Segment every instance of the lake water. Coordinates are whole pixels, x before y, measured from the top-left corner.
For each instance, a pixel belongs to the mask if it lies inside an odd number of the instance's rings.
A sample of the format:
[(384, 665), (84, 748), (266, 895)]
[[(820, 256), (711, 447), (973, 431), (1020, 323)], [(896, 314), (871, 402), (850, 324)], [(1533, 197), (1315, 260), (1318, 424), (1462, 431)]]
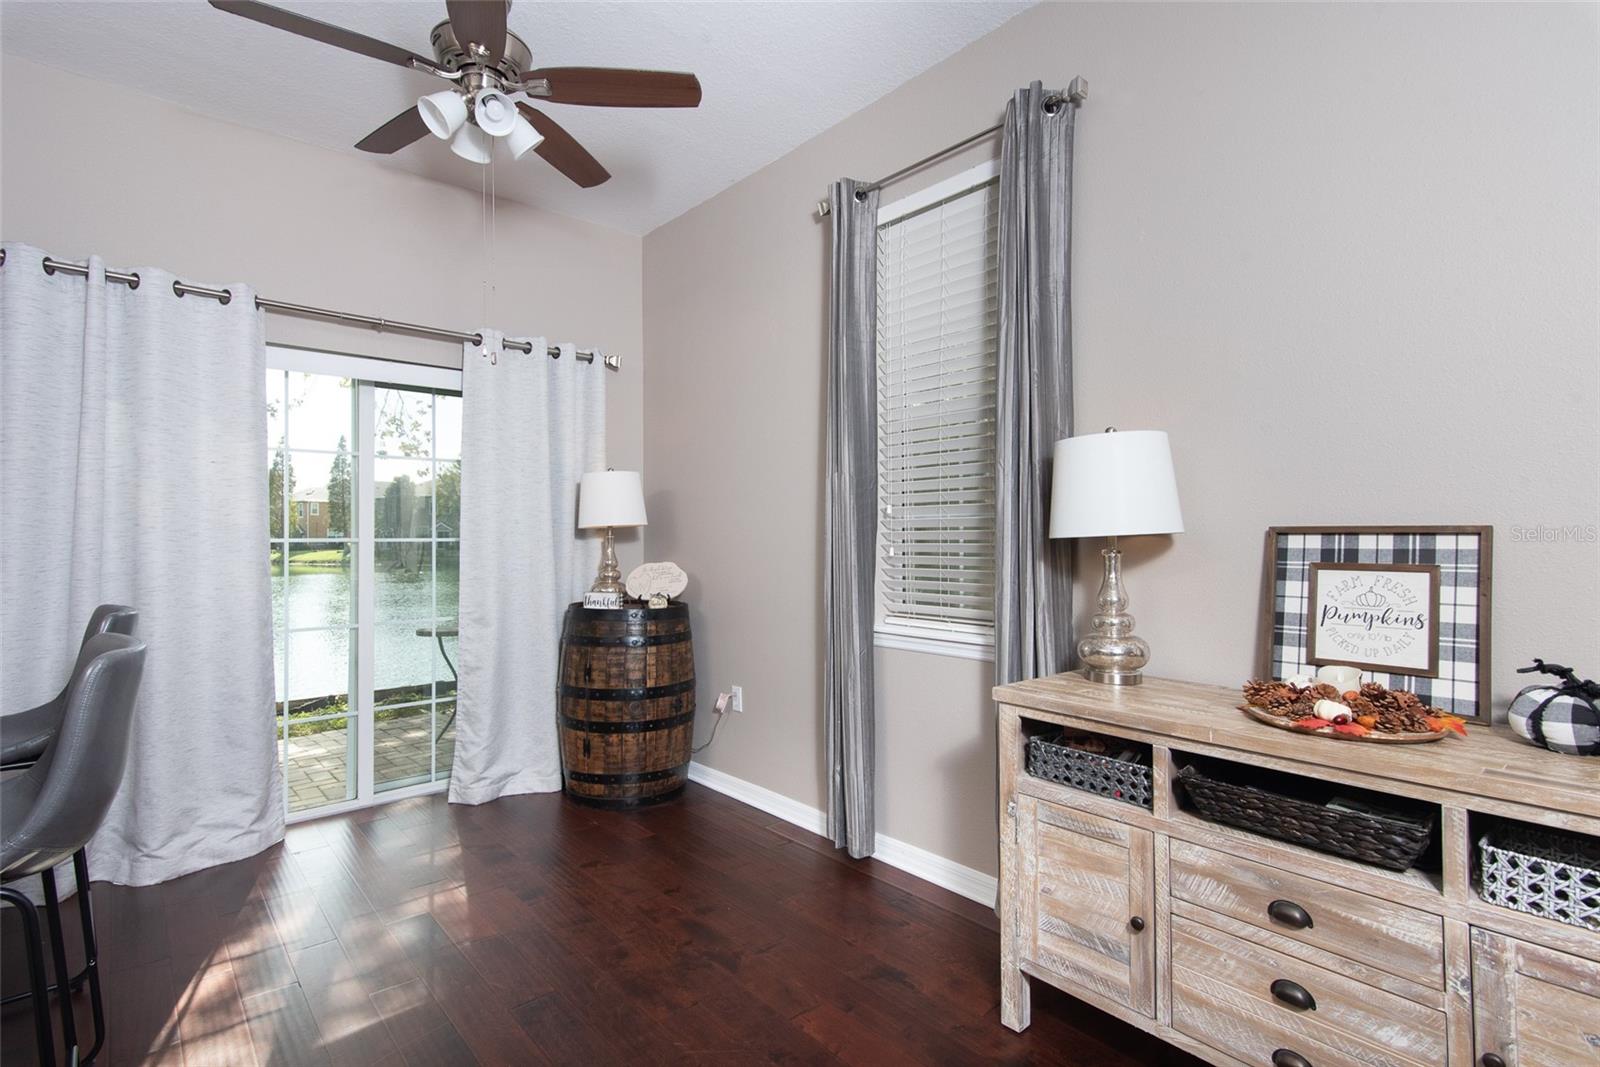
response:
[[(287, 611), (287, 664), (282, 646), (276, 649), (277, 699), (298, 700), (350, 692), (354, 686), (354, 663), (350, 651), (355, 640), (355, 580), (351, 566), (302, 566), (292, 562), (287, 577), (276, 564), (271, 582), (275, 623), (280, 625)], [(438, 643), (431, 635), (418, 637), (417, 630), (435, 625), (454, 627), (457, 615), (459, 571), (454, 563), (437, 569), (437, 591), (425, 564), (419, 575), (412, 565), (388, 571), (382, 563), (376, 577), (374, 631), (374, 688), (380, 691), (397, 687), (424, 686), (435, 680), (453, 687), (454, 674), (441, 656)], [(444, 648), (451, 662), (458, 661), (456, 637), (445, 637)], [(307, 627), (335, 627), (321, 630), (301, 630)]]

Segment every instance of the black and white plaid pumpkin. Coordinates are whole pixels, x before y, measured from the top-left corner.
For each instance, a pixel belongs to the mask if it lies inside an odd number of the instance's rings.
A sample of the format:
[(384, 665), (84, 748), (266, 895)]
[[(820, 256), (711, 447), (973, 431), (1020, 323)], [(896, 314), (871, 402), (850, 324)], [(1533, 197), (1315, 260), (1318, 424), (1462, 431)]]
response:
[(1518, 673), (1540, 672), (1556, 676), (1561, 681), (1530, 686), (1518, 693), (1511, 704), (1509, 715), (1510, 725), (1517, 734), (1554, 751), (1577, 755), (1600, 755), (1600, 685), (1590, 680), (1580, 680), (1571, 669), (1536, 659), (1532, 667), (1519, 669)]

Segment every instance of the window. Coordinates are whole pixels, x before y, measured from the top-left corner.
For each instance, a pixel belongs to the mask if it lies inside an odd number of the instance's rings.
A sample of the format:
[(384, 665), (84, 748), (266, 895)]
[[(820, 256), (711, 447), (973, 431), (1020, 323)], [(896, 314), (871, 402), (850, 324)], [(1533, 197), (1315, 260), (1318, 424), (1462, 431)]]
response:
[(372, 802), (380, 793), (395, 796), (437, 790), (448, 778), (453, 755), (454, 725), (461, 418), (459, 372), (406, 366), (269, 346), (266, 498), (272, 574), (277, 718), (289, 813), (294, 817)]
[(878, 644), (986, 658), (993, 644), (994, 546), (994, 440), (997, 334), (997, 182), (995, 165), (988, 163), (879, 211), (877, 317), (879, 505), (879, 577)]

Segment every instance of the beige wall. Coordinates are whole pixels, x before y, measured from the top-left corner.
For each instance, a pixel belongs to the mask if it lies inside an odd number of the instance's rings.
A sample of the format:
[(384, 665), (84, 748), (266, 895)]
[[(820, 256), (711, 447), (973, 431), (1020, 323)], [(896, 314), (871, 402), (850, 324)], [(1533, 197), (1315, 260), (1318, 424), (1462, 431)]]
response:
[[(201, 116), (170, 104), (6, 56), (3, 74), (3, 159), (0, 163), (0, 230), (5, 240), (33, 244), (60, 258), (81, 260), (93, 252), (115, 267), (157, 266), (198, 282), (251, 284), (262, 296), (466, 331), (487, 325), (513, 333), (535, 333), (623, 355), (623, 370), (608, 374), (608, 462), (623, 469), (642, 465), (641, 239), (509, 202), (498, 206), (492, 259), (485, 253), (479, 195), (383, 167), (367, 157), (334, 152)], [(337, 351), (460, 366), (458, 346), (268, 314), (268, 341)], [(618, 548), (625, 567), (640, 559), (640, 541), (634, 535)]]
[[(1167, 429), (1172, 437), (1189, 532), (1158, 544), (1128, 544), (1133, 609), (1155, 650), (1151, 673), (1235, 685), (1254, 667), (1262, 533), (1271, 523), (1492, 523), (1496, 528), (1493, 691), (1502, 704), (1520, 683), (1512, 669), (1534, 655), (1589, 664), (1600, 646), (1600, 356), (1596, 298), (1597, 107), (1596, 8), (1585, 5), (1116, 5), (1042, 5), (644, 240), (645, 328), (651, 350), (645, 430), (651, 513), (646, 554), (678, 561), (691, 575), (702, 707), (731, 682), (745, 685), (746, 714), (725, 724), (705, 762), (814, 806), (824, 800), (819, 705), (821, 482), (827, 235), (808, 210), (834, 177), (880, 175), (995, 121), (1011, 90), (1036, 77), (1055, 87), (1082, 73), (1092, 88), (1078, 125), (1074, 251), (1078, 426)], [(879, 830), (975, 868), (994, 871), (993, 747), (986, 664), (887, 650), (879, 653)], [(1591, 540), (1519, 541), (1517, 528), (1586, 526)], [(1095, 590), (1079, 578), (1080, 619)]]

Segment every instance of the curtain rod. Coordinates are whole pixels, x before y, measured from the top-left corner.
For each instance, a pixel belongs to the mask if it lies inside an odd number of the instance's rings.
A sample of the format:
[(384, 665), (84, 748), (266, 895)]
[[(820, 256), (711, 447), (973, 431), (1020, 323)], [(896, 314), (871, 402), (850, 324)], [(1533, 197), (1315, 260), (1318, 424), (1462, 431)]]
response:
[[(874, 181), (857, 187), (857, 199), (864, 199), (868, 192), (881, 188), (913, 173), (932, 163), (961, 150), (1002, 130), (1003, 122), (983, 130)], [(1081, 76), (1073, 76), (1065, 95), (1051, 95), (1044, 100), (1043, 105), (1051, 113), (1064, 102), (1079, 106), (1087, 97), (1087, 81)], [(831, 203), (825, 199), (816, 202), (815, 213), (821, 217), (831, 215)]]
[[(429, 339), (483, 345), (483, 335), (385, 319), (378, 317), (256, 297), (256, 307), (265, 311), (363, 326), (377, 331), (403, 334)], [(197, 295), (215, 299), (225, 305), (232, 301), (230, 290), (209, 288), (175, 280), (172, 287), (176, 296)], [(55, 260), (47, 257), (42, 260), (46, 274), (60, 273), (87, 277), (88, 265)], [(621, 356), (604, 355), (594, 350), (576, 350), (576, 357), (580, 362), (593, 363), (598, 356), (604, 366), (614, 371), (620, 370)], [(136, 273), (114, 271), (107, 269), (105, 279), (137, 288), (141, 277)], [(530, 342), (503, 340), (503, 347), (530, 354), (534, 348)], [(553, 358), (560, 358), (560, 347), (549, 347), (546, 354)], [(0, 267), (6, 263), (6, 251), (0, 247)]]

